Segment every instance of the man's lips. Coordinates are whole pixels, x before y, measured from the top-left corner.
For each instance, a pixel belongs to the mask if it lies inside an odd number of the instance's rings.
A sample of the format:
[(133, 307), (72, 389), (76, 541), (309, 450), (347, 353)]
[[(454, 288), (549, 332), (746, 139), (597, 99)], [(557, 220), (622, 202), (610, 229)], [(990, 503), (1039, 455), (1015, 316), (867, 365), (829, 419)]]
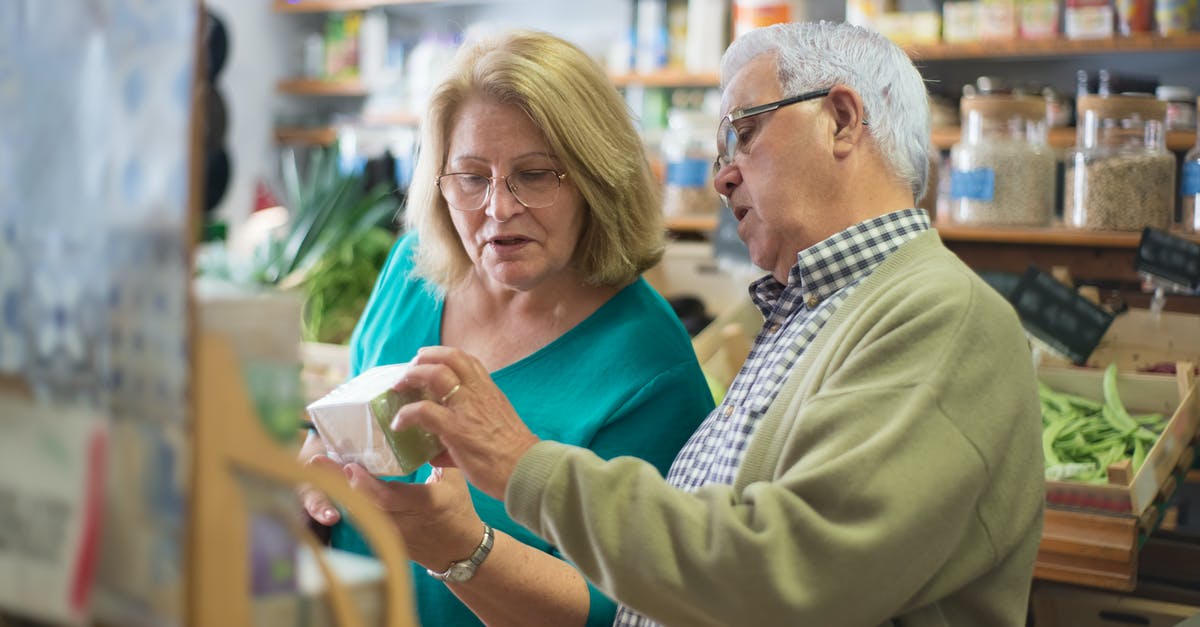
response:
[(732, 211), (735, 218), (739, 223), (749, 212), (749, 207), (734, 207)]

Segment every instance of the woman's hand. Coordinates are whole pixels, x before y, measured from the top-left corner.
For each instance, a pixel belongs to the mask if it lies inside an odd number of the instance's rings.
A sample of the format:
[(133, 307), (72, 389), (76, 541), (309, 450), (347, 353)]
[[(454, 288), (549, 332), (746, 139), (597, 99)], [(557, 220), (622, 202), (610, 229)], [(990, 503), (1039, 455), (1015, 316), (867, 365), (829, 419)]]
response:
[(478, 546), (483, 533), (483, 523), (475, 512), (467, 485), (462, 473), (452, 469), (435, 468), (424, 484), (383, 481), (373, 476), (357, 463), (340, 467), (353, 488), (363, 495), (390, 518), (400, 534), (407, 548), (409, 558), (428, 568), (443, 570), (453, 561), (463, 559)]
[(492, 497), (502, 500), (510, 477), (518, 461), (539, 439), (529, 430), (506, 397), (493, 382), (486, 368), (474, 357), (458, 349), (446, 347), (427, 347), (420, 350), (396, 388), (401, 389), (425, 389), (433, 400), (407, 404), (400, 409), (391, 425), (393, 430), (417, 425), (438, 436), (447, 450), (434, 461), (442, 465), (452, 465), (462, 470), (470, 482)]

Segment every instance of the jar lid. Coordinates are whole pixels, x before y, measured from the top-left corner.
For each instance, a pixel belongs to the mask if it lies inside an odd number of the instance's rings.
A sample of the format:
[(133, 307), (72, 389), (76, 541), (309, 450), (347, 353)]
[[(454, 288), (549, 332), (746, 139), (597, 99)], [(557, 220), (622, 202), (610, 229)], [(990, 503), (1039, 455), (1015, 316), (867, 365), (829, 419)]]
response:
[(963, 97), (960, 102), (960, 111), (964, 117), (971, 112), (992, 116), (1000, 116), (1021, 117), (1026, 119), (1041, 120), (1045, 119), (1047, 112), (1047, 103), (1045, 98), (1033, 96), (1015, 95), (976, 95)]
[(1155, 94), (1157, 99), (1165, 101), (1186, 102), (1191, 102), (1194, 98), (1192, 90), (1185, 86), (1162, 85), (1156, 88)]
[(1116, 118), (1121, 119), (1137, 115), (1145, 119), (1152, 119), (1165, 120), (1167, 107), (1167, 103), (1149, 95), (1081, 95), (1077, 101), (1077, 111), (1081, 114), (1087, 111), (1091, 111), (1104, 118)]

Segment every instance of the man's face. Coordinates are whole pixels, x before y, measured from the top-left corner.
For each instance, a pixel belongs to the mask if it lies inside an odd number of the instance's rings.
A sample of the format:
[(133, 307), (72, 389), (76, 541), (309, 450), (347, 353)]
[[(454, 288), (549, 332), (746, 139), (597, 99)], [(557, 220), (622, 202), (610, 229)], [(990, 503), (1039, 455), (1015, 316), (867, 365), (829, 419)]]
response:
[[(825, 190), (831, 182), (831, 148), (834, 131), (833, 120), (825, 111), (825, 98), (816, 98), (736, 121), (733, 125), (738, 147), (731, 163), (719, 170), (713, 180), (716, 190), (727, 197), (738, 226), (739, 237), (747, 244), (753, 262), (785, 283), (798, 252), (837, 232), (828, 216), (829, 210)], [(779, 83), (774, 55), (766, 54), (753, 59), (731, 80), (722, 97), (722, 114), (779, 100), (785, 96)]]

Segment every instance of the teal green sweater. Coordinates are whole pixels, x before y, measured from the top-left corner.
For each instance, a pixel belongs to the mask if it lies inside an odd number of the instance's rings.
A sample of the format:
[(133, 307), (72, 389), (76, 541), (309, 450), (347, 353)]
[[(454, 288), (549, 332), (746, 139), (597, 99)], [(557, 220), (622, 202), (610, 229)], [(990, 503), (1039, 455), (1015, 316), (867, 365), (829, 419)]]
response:
[(732, 485), (707, 485), (690, 494), (672, 488), (649, 467), (630, 459), (607, 464), (587, 452), (550, 442), (538, 443), (520, 460), (508, 484), (506, 500), (510, 515), (558, 545), (583, 573), (622, 602), (664, 624), (693, 626), (776, 625), (951, 627), (1023, 627), (1042, 518), (1044, 491), (1040, 411), (1031, 357), (1021, 325), (1011, 307), (945, 247), (932, 229), (894, 251), (843, 303), (800, 358), (752, 436)]
[[(600, 457), (635, 456), (647, 461), (664, 476), (677, 452), (714, 406), (712, 398), (685, 330), (667, 303), (641, 278), (618, 293), (583, 322), (534, 354), (492, 373), (493, 379), (532, 431), (541, 438), (586, 447)], [(443, 301), (432, 293), (427, 283), (411, 276), (416, 237), (409, 234), (396, 243), (351, 340), (352, 375), (376, 365), (407, 362), (420, 347), (440, 344)], [(414, 563), (412, 573), (421, 625), (440, 626), (479, 625), (480, 621), (446, 587)], [(558, 555), (558, 549), (516, 523), (505, 512), (502, 503), (470, 487), (477, 513), (488, 524), (535, 548)], [(616, 605), (592, 586), (588, 625), (611, 625)], [(340, 524), (333, 529), (333, 546), (368, 554), (361, 537), (350, 525)], [(394, 480), (420, 483), (428, 476), (428, 465), (412, 475)]]

